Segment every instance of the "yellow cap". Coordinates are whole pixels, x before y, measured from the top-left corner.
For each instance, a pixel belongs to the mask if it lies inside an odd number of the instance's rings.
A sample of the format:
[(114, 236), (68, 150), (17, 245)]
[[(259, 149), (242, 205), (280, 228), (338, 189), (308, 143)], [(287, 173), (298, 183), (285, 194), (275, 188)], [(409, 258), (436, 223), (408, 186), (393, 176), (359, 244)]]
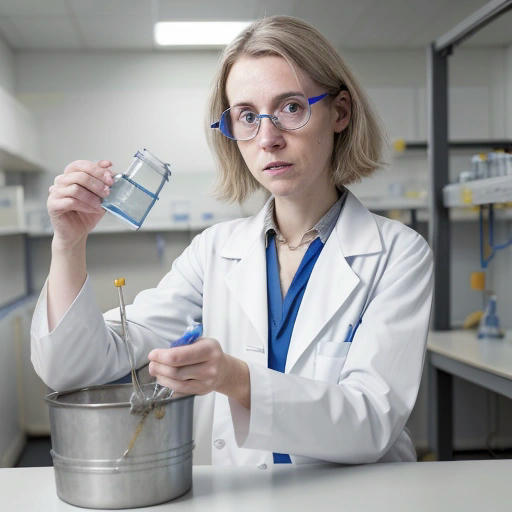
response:
[(474, 290), (478, 290), (482, 291), (485, 290), (485, 273), (483, 272), (473, 272), (470, 276), (470, 284), (472, 289)]
[(121, 287), (125, 285), (125, 278), (118, 278), (114, 280), (114, 285), (117, 287)]
[(402, 138), (401, 138), (393, 141), (393, 149), (397, 152), (404, 152), (406, 148), (406, 143), (404, 139)]

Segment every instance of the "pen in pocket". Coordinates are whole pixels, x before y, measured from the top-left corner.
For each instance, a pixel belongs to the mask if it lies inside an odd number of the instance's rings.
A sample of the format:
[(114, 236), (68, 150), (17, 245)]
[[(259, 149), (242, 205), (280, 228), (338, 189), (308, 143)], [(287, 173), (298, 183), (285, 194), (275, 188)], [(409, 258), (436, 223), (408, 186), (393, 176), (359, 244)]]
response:
[(355, 327), (351, 324), (349, 324), (347, 333), (344, 341), (350, 343), (352, 342), (358, 327), (362, 322), (362, 317), (360, 317), (358, 322)]

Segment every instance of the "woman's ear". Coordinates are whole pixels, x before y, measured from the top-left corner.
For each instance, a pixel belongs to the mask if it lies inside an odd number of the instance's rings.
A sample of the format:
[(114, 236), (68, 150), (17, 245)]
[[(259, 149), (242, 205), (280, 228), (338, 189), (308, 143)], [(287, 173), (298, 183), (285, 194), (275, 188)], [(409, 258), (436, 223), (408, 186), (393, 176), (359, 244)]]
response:
[(332, 103), (334, 111), (334, 129), (335, 133), (341, 133), (348, 125), (350, 121), (351, 115), (351, 100), (349, 92), (346, 90), (341, 90), (333, 100)]

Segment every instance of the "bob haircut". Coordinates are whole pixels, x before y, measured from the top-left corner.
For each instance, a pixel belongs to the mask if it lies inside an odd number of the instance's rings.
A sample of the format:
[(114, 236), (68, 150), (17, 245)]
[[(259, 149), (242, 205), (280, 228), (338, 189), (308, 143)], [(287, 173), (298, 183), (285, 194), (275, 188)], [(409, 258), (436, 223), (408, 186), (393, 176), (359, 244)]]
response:
[[(339, 187), (360, 181), (362, 177), (369, 176), (381, 165), (381, 154), (384, 138), (380, 125), (363, 90), (336, 50), (315, 28), (296, 18), (285, 16), (271, 16), (255, 22), (239, 34), (224, 50), (209, 101), (209, 111), (210, 123), (217, 121), (229, 105), (225, 90), (228, 76), (234, 63), (241, 57), (279, 56), (285, 59), (295, 71), (297, 66), (332, 96), (336, 96), (342, 89), (347, 89), (351, 98), (351, 118), (347, 128), (340, 133), (335, 133), (331, 170), (331, 174), (334, 184)], [(208, 124), (207, 133), (208, 141), (216, 156), (220, 169), (216, 190), (217, 197), (232, 202), (241, 202), (261, 186), (249, 171), (235, 142), (222, 135), (219, 130), (211, 130)]]

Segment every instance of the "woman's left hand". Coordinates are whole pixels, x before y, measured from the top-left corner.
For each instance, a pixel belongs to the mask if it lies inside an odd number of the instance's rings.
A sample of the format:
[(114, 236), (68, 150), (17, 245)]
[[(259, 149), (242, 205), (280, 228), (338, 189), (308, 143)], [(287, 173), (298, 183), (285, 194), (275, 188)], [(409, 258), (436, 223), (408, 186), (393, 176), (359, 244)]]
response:
[(238, 400), (242, 404), (249, 409), (250, 403), (250, 389), (249, 370), (246, 363), (223, 352), (219, 342), (215, 339), (205, 337), (198, 339), (194, 344), (167, 349), (154, 349), (148, 354), (150, 375), (155, 376), (158, 383), (171, 389), (178, 393), (201, 395), (214, 391), (220, 392)]

